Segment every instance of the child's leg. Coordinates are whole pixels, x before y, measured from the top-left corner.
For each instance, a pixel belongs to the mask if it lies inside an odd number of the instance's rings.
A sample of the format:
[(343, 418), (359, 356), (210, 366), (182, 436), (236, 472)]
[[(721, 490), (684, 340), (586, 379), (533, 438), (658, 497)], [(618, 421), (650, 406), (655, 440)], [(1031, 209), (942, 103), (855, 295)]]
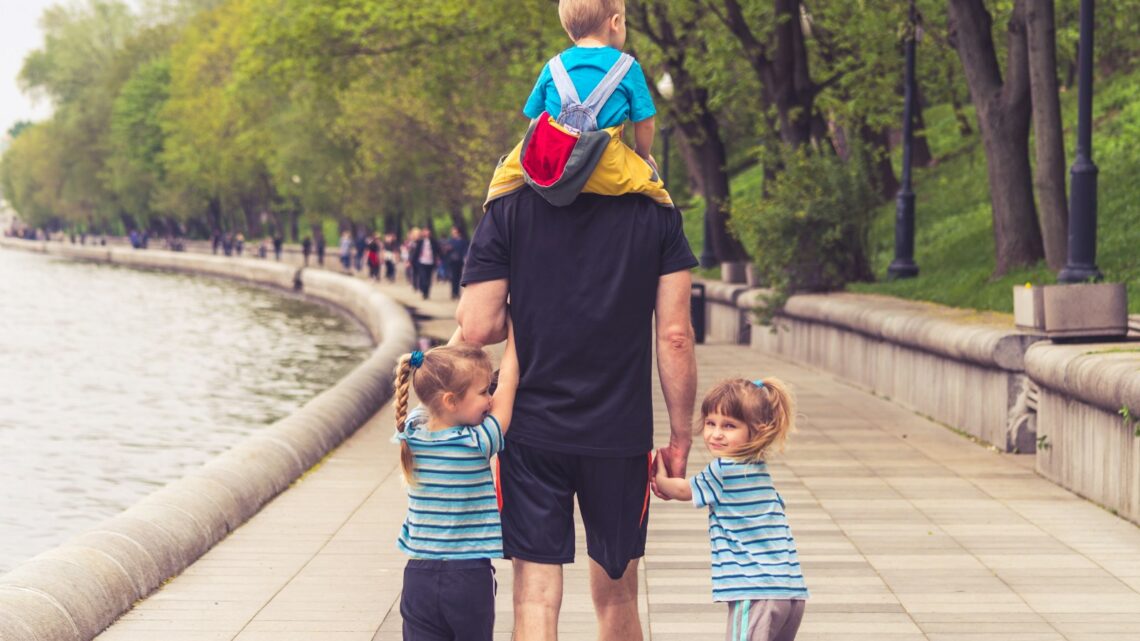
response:
[(797, 632), (804, 613), (805, 604), (804, 600), (758, 600), (731, 602), (729, 606), (729, 616), (726, 641), (794, 641)]
[(463, 561), (447, 561), (449, 569), (441, 575), (441, 586), (440, 599), (442, 614), (447, 626), (454, 632), (454, 641), (492, 641), (495, 616), (495, 598), (497, 587), (493, 567), (488, 559)]
[(450, 641), (454, 638), (452, 632), (443, 621), (440, 610), (440, 592), (442, 572), (438, 561), (425, 561), (412, 559), (405, 567), (403, 589), (401, 595), (400, 610), (403, 621), (403, 641)]

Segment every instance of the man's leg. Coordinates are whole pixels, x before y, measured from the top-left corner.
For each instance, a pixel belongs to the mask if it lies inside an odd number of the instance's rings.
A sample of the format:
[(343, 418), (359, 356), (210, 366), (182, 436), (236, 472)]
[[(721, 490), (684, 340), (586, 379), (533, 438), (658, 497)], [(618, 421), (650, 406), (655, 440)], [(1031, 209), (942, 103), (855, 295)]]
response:
[(631, 559), (622, 578), (615, 580), (610, 578), (604, 569), (596, 561), (590, 559), (590, 578), (591, 592), (599, 626), (598, 641), (639, 641), (643, 638), (638, 609), (638, 559)]
[(545, 564), (515, 559), (513, 563), (514, 573), (513, 598), (514, 616), (514, 641), (557, 641), (557, 629), (563, 590), (563, 573), (561, 565)]

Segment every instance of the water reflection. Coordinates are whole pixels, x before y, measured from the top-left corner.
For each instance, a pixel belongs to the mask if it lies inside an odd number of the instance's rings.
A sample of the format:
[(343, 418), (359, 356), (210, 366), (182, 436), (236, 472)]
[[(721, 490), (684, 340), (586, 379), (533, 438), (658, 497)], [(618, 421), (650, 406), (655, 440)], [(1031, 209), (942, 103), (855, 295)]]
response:
[(0, 574), (21, 561), (126, 508), (151, 491), (209, 460), (253, 431), (283, 417), (338, 380), (367, 355), (370, 343), (362, 328), (322, 305), (226, 281), (68, 261), (0, 249)]

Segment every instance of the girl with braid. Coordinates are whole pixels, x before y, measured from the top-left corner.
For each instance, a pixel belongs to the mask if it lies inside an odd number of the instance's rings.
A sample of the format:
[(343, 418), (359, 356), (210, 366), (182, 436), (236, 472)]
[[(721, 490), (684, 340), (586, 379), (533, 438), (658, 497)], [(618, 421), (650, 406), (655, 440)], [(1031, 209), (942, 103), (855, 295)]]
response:
[[(396, 545), (410, 557), (405, 569), (401, 606), (404, 641), (438, 640), (492, 641), (496, 584), (490, 559), (502, 557), (502, 539), (498, 500), (489, 460), (503, 449), (519, 379), (519, 365), (515, 350), (513, 327), (508, 328), (508, 338), (494, 395), (490, 393), (493, 365), (481, 347), (460, 343), (405, 355), (399, 362), (396, 384), (396, 438), (401, 450), (401, 465), (408, 490), (408, 512)], [(410, 388), (422, 404), (408, 412)]]

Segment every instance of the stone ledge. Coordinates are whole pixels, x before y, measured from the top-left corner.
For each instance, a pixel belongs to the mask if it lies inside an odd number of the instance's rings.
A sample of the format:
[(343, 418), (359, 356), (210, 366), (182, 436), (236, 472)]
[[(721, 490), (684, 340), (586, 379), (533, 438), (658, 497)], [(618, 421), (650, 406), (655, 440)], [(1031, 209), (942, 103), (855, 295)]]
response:
[(77, 246), (0, 238), (0, 246), (89, 260), (221, 276), (289, 290), (300, 278), (306, 294), (347, 310), (365, 326), (377, 345), (370, 357), (330, 389), (317, 396), (293, 414), (260, 431), (182, 479), (170, 483), (122, 513), (21, 564), (0, 579), (0, 639), (7, 641), (90, 641), (137, 601), (186, 567), (251, 516), (376, 413), (392, 394), (392, 373), (399, 356), (413, 346), (417, 333), (408, 311), (364, 282), (329, 272), (306, 270), (260, 261), (159, 251)]
[(1140, 413), (1140, 341), (1133, 342), (1060, 345), (1045, 343), (1032, 346), (1025, 355), (1026, 372), (1034, 382), (1061, 394), (1070, 396), (1114, 415), (1123, 407), (1129, 407), (1134, 414)]
[[(963, 361), (1014, 372), (1023, 371), (1024, 352), (1033, 343), (1044, 340), (1044, 336), (1024, 333), (1014, 328), (1011, 316), (1002, 314), (960, 309), (878, 295), (842, 293), (792, 295), (780, 315), (807, 321), (823, 323), (886, 341)], [(737, 307), (750, 310), (759, 304), (771, 290), (753, 289), (737, 294)]]

